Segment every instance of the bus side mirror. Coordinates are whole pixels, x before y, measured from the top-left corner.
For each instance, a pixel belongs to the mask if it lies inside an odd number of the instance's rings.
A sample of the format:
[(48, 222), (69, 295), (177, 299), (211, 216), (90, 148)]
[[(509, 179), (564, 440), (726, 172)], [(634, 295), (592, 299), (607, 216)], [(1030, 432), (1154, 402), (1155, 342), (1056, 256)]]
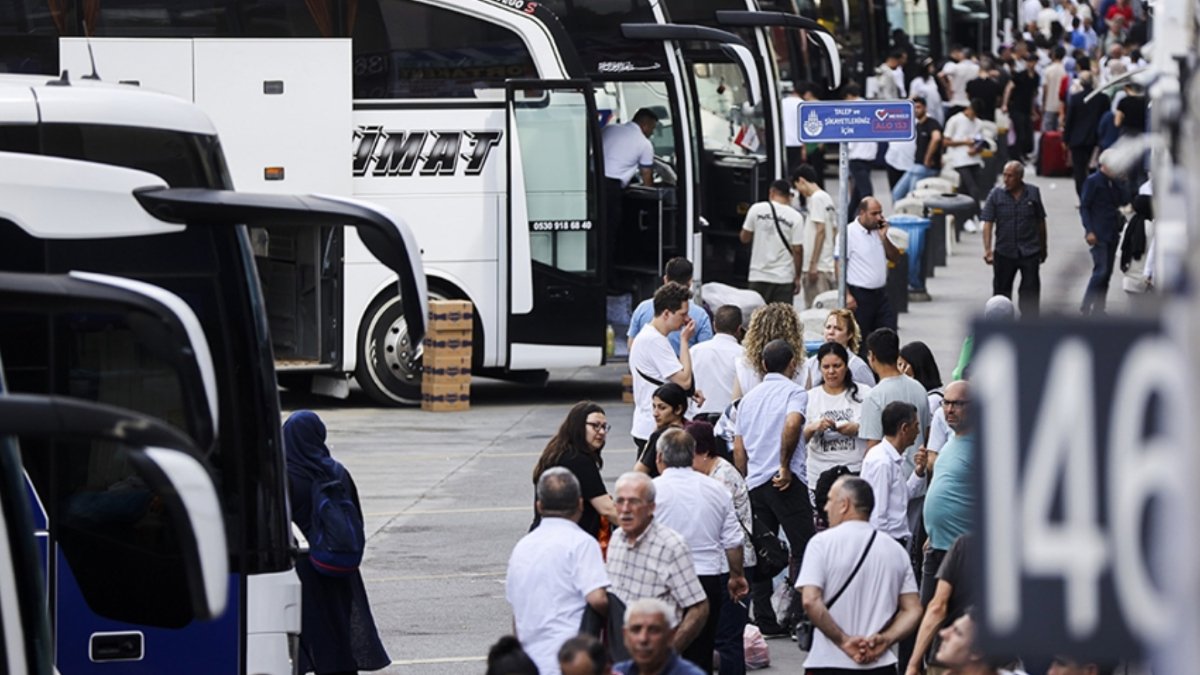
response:
[(174, 429), (154, 419), (123, 409), (69, 397), (0, 394), (0, 434), (22, 438), (25, 466), (47, 512), (51, 539), (59, 548), (89, 607), (98, 614), (114, 620), (163, 627), (180, 627), (192, 621), (213, 619), (223, 614), (228, 601), (229, 567), (224, 520), (214, 483), (190, 440)]

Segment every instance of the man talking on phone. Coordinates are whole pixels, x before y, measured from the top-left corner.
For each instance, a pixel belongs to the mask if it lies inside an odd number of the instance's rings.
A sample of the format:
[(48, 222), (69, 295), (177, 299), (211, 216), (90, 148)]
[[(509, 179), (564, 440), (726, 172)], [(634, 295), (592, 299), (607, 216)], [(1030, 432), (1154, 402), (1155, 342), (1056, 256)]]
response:
[[(848, 235), (846, 259), (847, 307), (853, 311), (862, 335), (870, 335), (875, 329), (883, 327), (897, 330), (897, 317), (887, 298), (886, 287), (889, 261), (896, 262), (901, 253), (887, 237), (888, 223), (883, 216), (881, 203), (873, 197), (866, 197), (859, 203), (857, 216), (844, 230)], [(840, 239), (835, 246), (835, 253), (840, 255)], [(838, 265), (843, 264), (842, 260), (837, 260)]]

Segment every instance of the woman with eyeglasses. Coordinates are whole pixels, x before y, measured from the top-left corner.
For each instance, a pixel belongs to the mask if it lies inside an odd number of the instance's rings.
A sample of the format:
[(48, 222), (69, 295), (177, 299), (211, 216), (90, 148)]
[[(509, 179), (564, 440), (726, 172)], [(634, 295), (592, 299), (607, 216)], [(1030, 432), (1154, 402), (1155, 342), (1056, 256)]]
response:
[[(547, 444), (533, 470), (533, 482), (535, 486), (542, 473), (550, 468), (558, 466), (566, 468), (574, 474), (580, 483), (584, 509), (578, 525), (594, 537), (601, 540), (601, 517), (606, 518), (609, 523), (615, 523), (617, 514), (615, 505), (607, 490), (600, 473), (603, 463), (601, 453), (611, 428), (602, 407), (592, 401), (582, 401), (573, 406), (555, 435)], [(530, 529), (536, 528), (540, 522), (540, 517), (535, 508), (534, 520)]]
[(635, 470), (655, 477), (659, 475), (657, 464), (657, 454), (656, 445), (659, 437), (666, 431), (672, 428), (683, 428), (685, 421), (684, 416), (688, 408), (689, 397), (682, 387), (672, 382), (668, 382), (658, 387), (654, 392), (652, 398), (652, 413), (657, 429), (651, 434), (641, 455), (635, 464)]

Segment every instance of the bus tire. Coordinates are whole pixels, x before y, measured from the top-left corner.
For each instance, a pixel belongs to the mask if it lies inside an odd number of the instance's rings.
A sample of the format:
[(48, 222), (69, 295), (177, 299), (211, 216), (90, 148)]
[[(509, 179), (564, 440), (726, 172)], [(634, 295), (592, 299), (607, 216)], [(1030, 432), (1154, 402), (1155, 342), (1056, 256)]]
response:
[(420, 345), (411, 343), (403, 313), (402, 297), (395, 293), (385, 293), (376, 298), (368, 308), (360, 325), (359, 338), (359, 353), (355, 373), (356, 379), (363, 391), (377, 403), (386, 406), (405, 406), (418, 405), (421, 400), (421, 370)]

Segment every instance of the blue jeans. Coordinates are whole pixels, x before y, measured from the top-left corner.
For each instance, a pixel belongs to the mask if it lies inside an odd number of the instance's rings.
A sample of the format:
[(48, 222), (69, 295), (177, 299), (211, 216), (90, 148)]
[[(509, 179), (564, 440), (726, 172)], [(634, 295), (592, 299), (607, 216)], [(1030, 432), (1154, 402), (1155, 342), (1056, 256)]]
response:
[(1093, 263), (1093, 271), (1086, 288), (1081, 309), (1082, 314), (1088, 315), (1098, 312), (1103, 313), (1106, 308), (1106, 297), (1114, 267), (1117, 243), (1098, 240), (1096, 244), (1089, 248)]
[[(748, 607), (741, 603), (734, 602), (728, 592), (728, 574), (721, 575), (722, 586), (720, 616), (715, 639), (715, 647), (720, 656), (719, 675), (746, 675), (743, 634), (748, 621)], [(753, 577), (753, 566), (745, 570), (747, 580)], [(742, 602), (747, 602), (751, 599), (747, 597)]]
[(903, 175), (892, 191), (893, 205), (905, 197), (915, 189), (917, 182), (925, 178), (939, 174), (937, 170), (929, 168), (922, 164), (917, 164)]

